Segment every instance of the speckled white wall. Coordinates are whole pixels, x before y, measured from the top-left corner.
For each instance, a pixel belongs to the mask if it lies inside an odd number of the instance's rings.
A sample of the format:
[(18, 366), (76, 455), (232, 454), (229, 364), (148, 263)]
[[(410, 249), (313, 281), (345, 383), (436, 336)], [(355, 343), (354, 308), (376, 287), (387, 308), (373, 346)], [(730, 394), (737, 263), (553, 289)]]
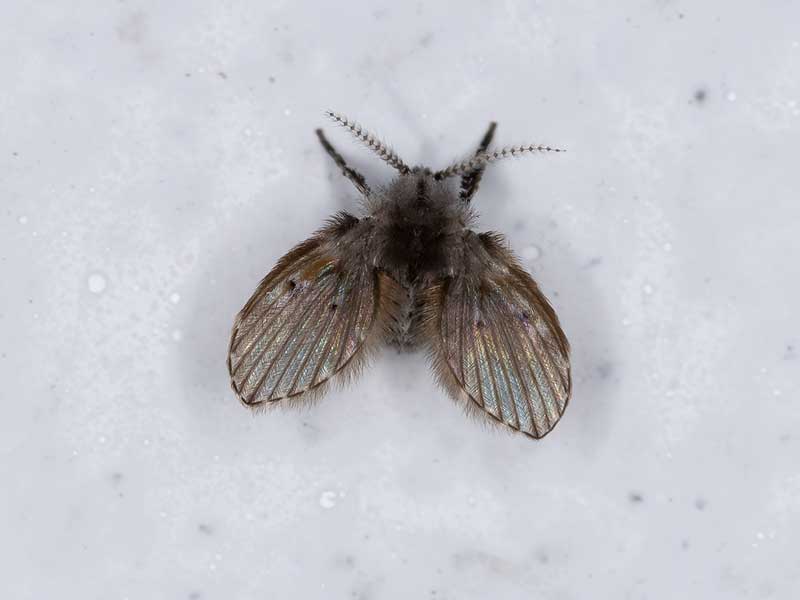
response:
[[(472, 598), (791, 598), (800, 596), (799, 275), (800, 5), (783, 2), (479, 2), (439, 3), (181, 2), (80, 0), (48, 3), (4, 2), (0, 12), (0, 268), (4, 288), (0, 298), (0, 597), (93, 599)], [(250, 416), (231, 393), (224, 362), (232, 317), (273, 262), (335, 210), (356, 207), (355, 197), (312, 136), (327, 108), (343, 111), (378, 131), (409, 161), (441, 166), (472, 148), (490, 119), (499, 120), (499, 143), (541, 141), (566, 147), (568, 154), (507, 161), (488, 170), (475, 204), (482, 229), (502, 230), (553, 301), (573, 346), (574, 396), (562, 424), (542, 443), (492, 430), (470, 420), (435, 386), (423, 356), (383, 352), (357, 382), (304, 411)], [(392, 172), (328, 123), (330, 137), (372, 182), (387, 182)]]

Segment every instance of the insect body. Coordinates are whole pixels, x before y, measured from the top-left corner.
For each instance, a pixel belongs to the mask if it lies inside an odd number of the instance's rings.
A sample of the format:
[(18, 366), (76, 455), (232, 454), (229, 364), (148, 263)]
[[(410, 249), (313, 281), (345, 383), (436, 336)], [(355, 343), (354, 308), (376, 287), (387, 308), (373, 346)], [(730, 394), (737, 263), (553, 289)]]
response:
[[(569, 346), (554, 312), (534, 281), (515, 259), (498, 233), (474, 233), (470, 201), (476, 192), (486, 163), (508, 156), (537, 151), (561, 151), (547, 146), (522, 146), (487, 152), (496, 127), (492, 122), (473, 157), (437, 172), (423, 167), (409, 168), (396, 154), (355, 123), (335, 113), (328, 113), (399, 172), (388, 188), (372, 190), (362, 175), (351, 169), (319, 129), (317, 134), (323, 147), (365, 199), (362, 217), (340, 212), (310, 238), (284, 256), (262, 282), (235, 320), (229, 348), (228, 366), (234, 390), (244, 404), (255, 409), (286, 399), (304, 399), (321, 394), (330, 379), (354, 373), (376, 347), (388, 343), (403, 349), (427, 347), (436, 376), (453, 398), (502, 424), (536, 438), (544, 437), (562, 416), (570, 396)], [(449, 178), (460, 175), (460, 191), (452, 190)]]

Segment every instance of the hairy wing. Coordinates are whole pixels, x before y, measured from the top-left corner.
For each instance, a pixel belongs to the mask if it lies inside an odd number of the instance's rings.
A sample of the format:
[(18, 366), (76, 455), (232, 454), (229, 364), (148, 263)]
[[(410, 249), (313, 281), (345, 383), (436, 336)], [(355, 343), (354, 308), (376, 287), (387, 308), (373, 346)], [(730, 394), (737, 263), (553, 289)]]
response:
[(469, 402), (505, 425), (536, 438), (541, 438), (555, 426), (565, 410), (571, 391), (569, 347), (554, 311), (531, 278), (507, 250), (501, 237), (494, 234), (472, 235), (465, 242), (465, 272), (431, 288), (426, 294), (426, 331), (438, 376), (454, 398), (467, 396)]
[[(354, 252), (365, 246), (369, 232), (363, 232), (354, 248), (347, 240), (355, 239), (350, 230), (358, 221), (348, 216), (339, 216), (327, 227), (289, 252), (264, 279), (236, 319), (230, 341), (228, 366), (233, 388), (245, 405), (256, 406), (312, 391), (321, 391), (321, 386), (335, 374), (354, 367), (363, 359), (379, 318), (380, 290), (388, 284), (366, 260), (349, 260)], [(348, 245), (351, 254), (342, 255), (342, 245)]]

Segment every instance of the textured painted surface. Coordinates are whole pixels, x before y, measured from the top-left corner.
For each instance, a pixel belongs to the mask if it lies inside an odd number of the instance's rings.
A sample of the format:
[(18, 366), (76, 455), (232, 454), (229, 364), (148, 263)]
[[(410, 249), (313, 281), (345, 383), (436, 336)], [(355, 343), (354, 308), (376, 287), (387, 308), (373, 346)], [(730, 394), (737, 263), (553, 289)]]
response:
[[(0, 13), (0, 274), (0, 397), (0, 597), (17, 599), (414, 598), (790, 598), (800, 595), (800, 453), (798, 271), (800, 216), (796, 143), (800, 140), (800, 9), (791, 3), (567, 2), (432, 3), (86, 2), (4, 3)], [(372, 182), (385, 182), (392, 172), (322, 118), (329, 107), (375, 128), (407, 160), (441, 168), (476, 144), (490, 119), (499, 120), (499, 144), (546, 143), (569, 149), (565, 155), (521, 158), (489, 167), (475, 201), (481, 228), (502, 230), (552, 301), (573, 346), (574, 397), (558, 429), (541, 443), (491, 430), (464, 417), (432, 380), (423, 356), (381, 353), (359, 381), (302, 412), (279, 411), (254, 418), (240, 406), (228, 384), (225, 359), (232, 318), (276, 259), (338, 209), (355, 207), (351, 190), (319, 147), (312, 129), (326, 124), (330, 138)]]

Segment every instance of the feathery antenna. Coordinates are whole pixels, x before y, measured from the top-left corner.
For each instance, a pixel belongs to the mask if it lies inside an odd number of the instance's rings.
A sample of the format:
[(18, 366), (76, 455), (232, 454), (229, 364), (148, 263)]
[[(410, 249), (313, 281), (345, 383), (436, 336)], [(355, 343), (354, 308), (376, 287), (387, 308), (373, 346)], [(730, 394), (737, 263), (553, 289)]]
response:
[(538, 152), (566, 152), (566, 150), (543, 145), (536, 145), (533, 144), (524, 146), (512, 146), (489, 152), (482, 152), (477, 154), (472, 158), (454, 164), (446, 168), (435, 173), (434, 178), (438, 180), (444, 179), (453, 176), (468, 173), (489, 163), (494, 162), (509, 157), (519, 156), (523, 154)]
[(373, 135), (354, 121), (349, 120), (346, 116), (327, 110), (325, 114), (335, 122), (345, 127), (359, 140), (375, 153), (383, 160), (402, 174), (408, 174), (411, 170), (393, 150), (384, 144)]

